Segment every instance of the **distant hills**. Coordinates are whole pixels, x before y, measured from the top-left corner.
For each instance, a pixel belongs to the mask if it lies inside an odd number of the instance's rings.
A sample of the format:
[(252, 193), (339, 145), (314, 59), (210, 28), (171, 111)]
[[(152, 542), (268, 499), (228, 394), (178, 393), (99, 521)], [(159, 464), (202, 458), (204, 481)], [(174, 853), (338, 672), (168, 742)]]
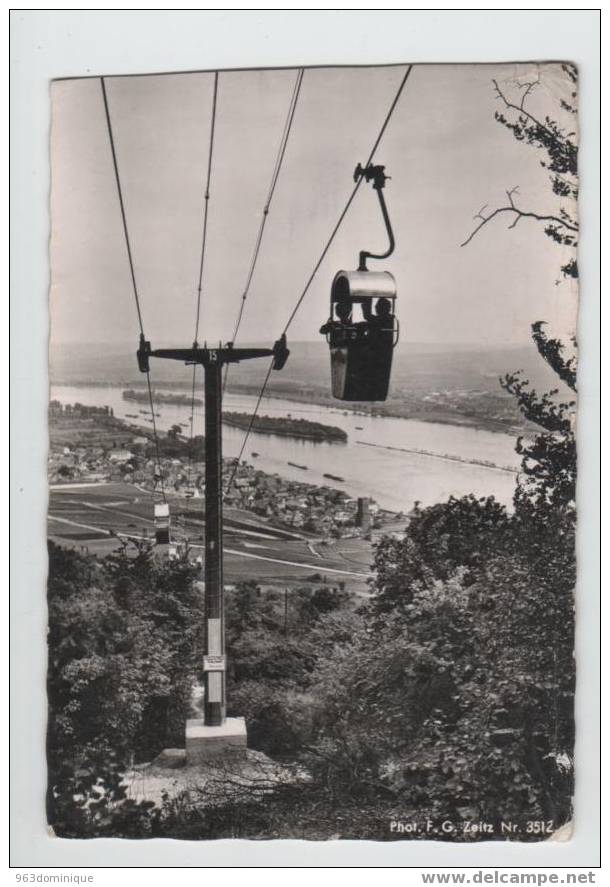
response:
[[(557, 387), (557, 379), (539, 356), (533, 344), (522, 347), (471, 348), (464, 346), (435, 346), (420, 344), (402, 343), (395, 349), (389, 398), (384, 404), (363, 404), (362, 408), (370, 412), (502, 430), (523, 428), (524, 424), (513, 399), (502, 390), (497, 379), (509, 372), (520, 370), (539, 392)], [(144, 384), (144, 376), (138, 372), (134, 348), (130, 351), (126, 346), (102, 344), (53, 346), (50, 357), (51, 383), (69, 385), (110, 385), (128, 388)], [(327, 344), (323, 342), (290, 342), (290, 357), (282, 372), (272, 372), (267, 389), (267, 394), (289, 399), (341, 406), (330, 395), (330, 364)], [(259, 390), (267, 370), (268, 361), (262, 359), (230, 366), (227, 391), (256, 394)], [(192, 369), (178, 362), (152, 358), (151, 377), (155, 388), (191, 389)], [(153, 347), (163, 347), (173, 343), (153, 343)]]
[[(555, 385), (557, 380), (539, 356), (533, 344), (523, 347), (495, 348), (477, 348), (465, 346), (440, 346), (412, 343), (400, 343), (395, 352), (393, 366), (392, 389), (410, 388), (423, 393), (441, 388), (497, 388), (497, 377), (520, 368), (538, 389)], [(50, 375), (52, 384), (103, 384), (118, 385), (142, 383), (144, 378), (138, 371), (134, 348), (107, 344), (52, 345), (50, 357)], [(324, 342), (289, 342), (291, 353), (285, 369), (271, 376), (268, 391), (275, 391), (305, 384), (326, 389), (329, 385), (329, 361), (328, 348)], [(152, 358), (151, 373), (156, 386), (187, 387), (191, 384), (191, 369), (178, 362)], [(264, 377), (267, 367), (265, 359), (231, 366), (229, 385), (256, 387)], [(158, 347), (167, 347), (173, 343), (152, 343)]]

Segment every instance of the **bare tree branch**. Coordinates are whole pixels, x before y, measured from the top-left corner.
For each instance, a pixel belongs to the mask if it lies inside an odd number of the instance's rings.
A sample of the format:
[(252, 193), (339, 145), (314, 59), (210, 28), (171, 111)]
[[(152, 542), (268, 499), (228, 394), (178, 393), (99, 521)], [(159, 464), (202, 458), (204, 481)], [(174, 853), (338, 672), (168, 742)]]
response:
[(558, 144), (562, 145), (561, 137), (550, 129), (529, 112), (525, 108), (523, 104), (530, 90), (527, 90), (523, 97), (520, 105), (516, 105), (508, 100), (500, 88), (496, 80), (492, 79), (497, 94), (502, 100), (506, 107), (514, 110), (528, 118)]
[(469, 236), (460, 246), (465, 246), (471, 241), (481, 228), (494, 218), (502, 213), (515, 213), (515, 218), (508, 227), (511, 229), (515, 227), (521, 218), (533, 218), (539, 221), (544, 221), (553, 222), (570, 231), (579, 232), (578, 226), (559, 217), (552, 215), (543, 215), (530, 211), (525, 211), (518, 208), (515, 204), (513, 197), (515, 193), (518, 193), (518, 185), (506, 192), (508, 200), (508, 205), (496, 209), (487, 215), (482, 214), (488, 205), (484, 205), (473, 218), (482, 220), (475, 228)]
[(539, 72), (536, 81), (520, 83), (519, 81), (514, 81), (514, 84), (517, 89), (521, 89), (525, 90), (521, 100), (520, 105), (521, 110), (524, 110), (524, 104), (527, 97), (532, 92), (535, 87), (539, 86), (540, 82), (540, 75)]

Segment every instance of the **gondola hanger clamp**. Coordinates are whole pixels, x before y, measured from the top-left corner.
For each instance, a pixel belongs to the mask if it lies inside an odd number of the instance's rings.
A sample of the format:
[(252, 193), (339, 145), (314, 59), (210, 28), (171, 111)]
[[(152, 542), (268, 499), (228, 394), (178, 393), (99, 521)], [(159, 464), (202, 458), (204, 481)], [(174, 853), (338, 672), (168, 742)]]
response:
[(359, 255), (359, 260), (358, 271), (367, 271), (366, 262), (367, 258), (373, 258), (380, 259), (387, 258), (393, 253), (395, 246), (395, 241), (383, 193), (384, 184), (390, 177), (385, 175), (385, 166), (370, 164), (364, 169), (359, 162), (354, 172), (354, 181), (358, 181), (363, 176), (367, 182), (373, 181), (373, 188), (377, 193), (381, 210), (389, 240), (389, 245), (387, 251), (383, 253), (377, 254), (366, 251), (361, 251)]

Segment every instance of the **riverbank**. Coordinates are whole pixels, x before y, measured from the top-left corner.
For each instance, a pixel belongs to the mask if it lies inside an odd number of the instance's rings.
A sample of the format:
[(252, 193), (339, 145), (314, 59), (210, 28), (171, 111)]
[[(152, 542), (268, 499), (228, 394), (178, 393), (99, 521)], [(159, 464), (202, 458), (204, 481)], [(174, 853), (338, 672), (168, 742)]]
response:
[[(287, 400), (319, 406), (349, 414), (371, 417), (379, 417), (414, 420), (428, 423), (470, 428), (474, 430), (516, 435), (525, 433), (535, 427), (527, 423), (495, 418), (487, 415), (459, 411), (459, 405), (454, 409), (438, 404), (423, 403), (423, 398), (409, 398), (405, 401), (396, 399), (373, 403), (340, 401), (320, 390), (312, 389), (295, 389), (291, 387), (285, 391), (274, 391), (266, 388), (265, 399)], [(258, 395), (259, 389), (246, 384), (236, 384), (227, 388), (230, 393), (252, 396)], [(469, 405), (465, 410), (472, 410)]]
[[(364, 414), (357, 409), (343, 410), (341, 402), (333, 402), (331, 407), (317, 406), (313, 403), (264, 398), (260, 408), (262, 413), (283, 419), (289, 416), (340, 427), (349, 438), (342, 444), (251, 432), (247, 448), (243, 450), (245, 430), (223, 424), (223, 455), (230, 459), (238, 456), (254, 462), (259, 469), (295, 481), (306, 479), (315, 486), (333, 483), (323, 476), (328, 473), (345, 479), (339, 485), (351, 498), (370, 497), (389, 510), (408, 512), (416, 500), (426, 505), (446, 500), (449, 495), (459, 496), (471, 493), (480, 496), (492, 495), (509, 507), (514, 493), (514, 474), (460, 461), (355, 444), (356, 439), (391, 447), (425, 450), (439, 454), (518, 468), (519, 464), (514, 437), (467, 427)], [(50, 395), (65, 404), (107, 405), (116, 416), (131, 421), (124, 415), (130, 411), (119, 390), (100, 386), (63, 388), (53, 385)], [(191, 411), (183, 406), (165, 405), (156, 423), (164, 456), (182, 458), (180, 434), (174, 440), (175, 426), (189, 421)], [(257, 403), (257, 396), (226, 393), (224, 400), (225, 411), (251, 415)], [(204, 425), (203, 408), (195, 407), (194, 435), (202, 435)], [(141, 431), (152, 432), (151, 425), (143, 417), (131, 420)], [(194, 461), (203, 459), (203, 444), (194, 448)]]
[(408, 448), (377, 444), (371, 442), (356, 440), (355, 443), (362, 446), (374, 447), (381, 449), (405, 453), (415, 455), (420, 455), (442, 460), (481, 467), (493, 470), (507, 472), (513, 474), (518, 474), (518, 469), (508, 466), (499, 465), (487, 460), (482, 460), (449, 455), (450, 454), (440, 453), (420, 448)]

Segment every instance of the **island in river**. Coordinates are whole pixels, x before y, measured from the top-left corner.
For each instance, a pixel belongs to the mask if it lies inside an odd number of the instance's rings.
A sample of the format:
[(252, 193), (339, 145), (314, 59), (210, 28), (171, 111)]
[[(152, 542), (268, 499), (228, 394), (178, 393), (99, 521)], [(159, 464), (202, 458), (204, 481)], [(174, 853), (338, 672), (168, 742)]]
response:
[(222, 417), (223, 423), (246, 430), (250, 429), (258, 433), (278, 435), (310, 440), (345, 443), (348, 437), (347, 433), (341, 428), (290, 416), (280, 417), (264, 416), (255, 416), (253, 423), (251, 414), (239, 412), (223, 412)]
[[(265, 434), (271, 434), (316, 441), (335, 442), (343, 443), (347, 441), (347, 433), (339, 427), (288, 416), (284, 417), (256, 416), (251, 427), (251, 415), (247, 413), (235, 412), (222, 412), (222, 419), (223, 423), (239, 428)], [(199, 406), (203, 403), (201, 399), (178, 393), (167, 393), (153, 392), (153, 401), (158, 404), (162, 403), (181, 406)], [(140, 390), (128, 389), (122, 391), (122, 398), (129, 401), (142, 402), (148, 402), (148, 392), (144, 389)], [(180, 423), (183, 427), (186, 423)]]
[[(192, 406), (193, 402), (195, 406), (201, 406), (204, 402), (199, 398), (193, 398), (184, 394), (174, 393), (161, 393), (153, 391), (152, 397), (154, 402), (159, 403), (187, 406)], [(142, 403), (144, 402), (148, 403), (149, 399), (148, 391), (146, 389), (138, 390), (129, 389), (122, 392), (123, 399)]]

